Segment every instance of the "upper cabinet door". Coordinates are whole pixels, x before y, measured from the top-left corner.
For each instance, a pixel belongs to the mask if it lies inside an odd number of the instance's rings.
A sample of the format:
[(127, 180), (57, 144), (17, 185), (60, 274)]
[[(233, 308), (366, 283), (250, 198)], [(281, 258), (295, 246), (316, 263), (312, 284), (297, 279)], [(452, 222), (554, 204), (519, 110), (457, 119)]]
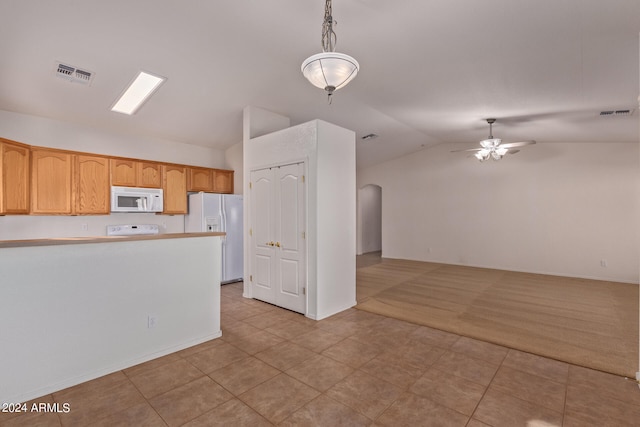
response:
[(234, 172), (231, 170), (220, 170), (216, 169), (213, 176), (214, 178), (213, 186), (216, 193), (227, 193), (232, 194), (234, 189)]
[(29, 178), (30, 170), (29, 166), (30, 160), (30, 151), (29, 147), (18, 144), (14, 144), (6, 142), (0, 142), (0, 214), (28, 214), (30, 194)]
[(163, 170), (162, 174), (163, 178), (164, 208), (162, 213), (169, 214), (187, 214), (187, 184), (186, 167), (177, 165), (167, 165), (162, 166)]
[(136, 186), (137, 176), (136, 166), (137, 162), (133, 160), (121, 159), (110, 159), (111, 179), (111, 185), (118, 186), (125, 186), (134, 187)]
[(80, 155), (75, 155), (76, 187), (76, 206), (75, 213), (80, 214), (108, 214), (110, 210), (109, 160), (108, 158), (96, 156)]
[(161, 188), (162, 186), (161, 164), (152, 162), (136, 162), (137, 174), (137, 181), (136, 186), (140, 187), (153, 188)]
[(73, 194), (72, 189), (73, 167), (73, 154), (61, 151), (44, 149), (32, 149), (31, 178), (31, 214), (73, 214)]
[(156, 188), (162, 188), (161, 163), (140, 161), (129, 159), (110, 159), (111, 177), (111, 185), (118, 186)]
[(187, 191), (195, 191), (212, 192), (214, 191), (213, 180), (213, 169), (193, 167), (188, 167), (188, 184)]

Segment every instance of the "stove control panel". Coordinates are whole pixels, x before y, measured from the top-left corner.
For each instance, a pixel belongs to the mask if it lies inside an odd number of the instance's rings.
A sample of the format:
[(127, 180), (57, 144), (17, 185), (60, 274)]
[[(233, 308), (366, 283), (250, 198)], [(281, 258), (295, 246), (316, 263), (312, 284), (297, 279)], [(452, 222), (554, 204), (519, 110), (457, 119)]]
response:
[(119, 236), (142, 235), (150, 235), (159, 234), (159, 226), (155, 224), (144, 224), (140, 225), (111, 225), (107, 226), (107, 236)]

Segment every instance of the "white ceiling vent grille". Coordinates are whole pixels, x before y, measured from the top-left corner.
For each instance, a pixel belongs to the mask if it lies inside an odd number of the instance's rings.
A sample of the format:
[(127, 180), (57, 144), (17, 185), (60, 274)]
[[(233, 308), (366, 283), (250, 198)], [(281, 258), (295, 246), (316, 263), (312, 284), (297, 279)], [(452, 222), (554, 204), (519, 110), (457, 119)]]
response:
[(86, 70), (80, 69), (74, 66), (66, 64), (56, 61), (55, 66), (56, 70), (55, 72), (57, 76), (62, 78), (71, 82), (76, 82), (89, 85), (91, 84), (94, 74), (93, 72)]
[(609, 110), (601, 111), (598, 115), (601, 117), (613, 117), (630, 116), (634, 113), (634, 109), (618, 109), (616, 110)]

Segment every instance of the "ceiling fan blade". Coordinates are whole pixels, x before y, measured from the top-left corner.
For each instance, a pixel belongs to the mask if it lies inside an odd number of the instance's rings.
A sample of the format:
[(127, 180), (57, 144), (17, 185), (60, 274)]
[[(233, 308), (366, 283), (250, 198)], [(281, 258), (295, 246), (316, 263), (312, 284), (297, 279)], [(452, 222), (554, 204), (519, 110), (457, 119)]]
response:
[(530, 141), (525, 141), (517, 142), (502, 144), (499, 146), (502, 148), (511, 149), (509, 148), (519, 147), (527, 145), (535, 144), (537, 142), (534, 140), (528, 140)]
[(452, 153), (455, 152), (463, 152), (476, 151), (480, 151), (485, 149), (483, 148), (473, 148), (475, 149), (471, 149), (455, 150), (451, 151)]
[(515, 149), (508, 149), (506, 154), (515, 154), (519, 152), (521, 151), (517, 149), (513, 150)]

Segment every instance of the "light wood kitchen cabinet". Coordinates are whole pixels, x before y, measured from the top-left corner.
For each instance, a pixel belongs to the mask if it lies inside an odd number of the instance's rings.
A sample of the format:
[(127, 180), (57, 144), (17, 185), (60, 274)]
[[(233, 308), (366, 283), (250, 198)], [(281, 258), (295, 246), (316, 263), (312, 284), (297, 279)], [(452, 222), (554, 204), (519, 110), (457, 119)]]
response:
[(74, 205), (73, 200), (72, 182), (74, 165), (72, 153), (57, 150), (34, 148), (31, 152), (31, 214), (72, 214)]
[(140, 187), (151, 188), (162, 188), (162, 183), (161, 168), (163, 164), (152, 162), (141, 161), (130, 159), (112, 159), (110, 160), (111, 178), (111, 185), (118, 186)]
[(29, 214), (30, 199), (29, 176), (30, 150), (29, 146), (24, 145), (7, 140), (0, 139), (0, 214)]
[(188, 167), (188, 186), (186, 190), (200, 192), (198, 191), (209, 192), (214, 192), (213, 175), (213, 169), (194, 167)]
[(183, 166), (177, 165), (164, 164), (162, 166), (164, 205), (163, 214), (187, 214), (187, 168)]
[(161, 172), (162, 168), (162, 164), (153, 162), (137, 162), (137, 182), (136, 186), (140, 187), (151, 188), (162, 188), (162, 177)]
[(75, 161), (75, 214), (109, 214), (110, 210), (109, 158), (103, 157), (78, 154), (74, 155)]
[(225, 193), (232, 194), (234, 186), (234, 172), (231, 170), (223, 170), (215, 169), (213, 175), (213, 191), (217, 193)]

